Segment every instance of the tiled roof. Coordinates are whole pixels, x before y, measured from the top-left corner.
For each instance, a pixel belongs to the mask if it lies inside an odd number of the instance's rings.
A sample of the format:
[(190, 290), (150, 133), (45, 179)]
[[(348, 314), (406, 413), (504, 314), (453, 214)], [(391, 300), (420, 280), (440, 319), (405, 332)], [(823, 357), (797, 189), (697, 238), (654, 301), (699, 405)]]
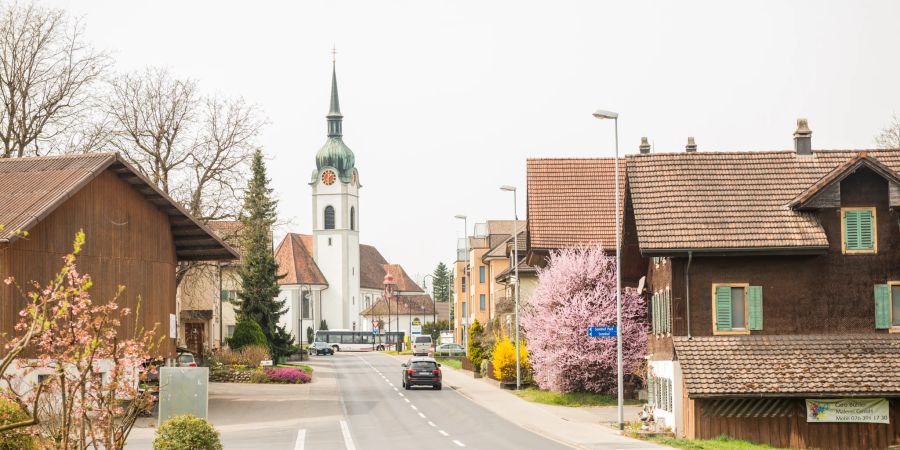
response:
[[(483, 262), (493, 258), (507, 258), (507, 249), (509, 248), (510, 252), (512, 251), (512, 247), (514, 240), (511, 235), (503, 235), (501, 240), (495, 244), (493, 248), (486, 253), (482, 258)], [(525, 254), (527, 247), (527, 231), (520, 231), (518, 235), (518, 251), (520, 256)]]
[(180, 205), (116, 154), (106, 153), (95, 153), (40, 157), (10, 158), (0, 159), (0, 213), (0, 222), (5, 228), (0, 233), (0, 242), (14, 242), (18, 237), (16, 230), (26, 231), (48, 216), (73, 195), (105, 171), (111, 171), (168, 215), (175, 241), (176, 256), (180, 260), (231, 260), (237, 257), (236, 253), (207, 227), (192, 216)]
[(387, 263), (387, 261), (374, 246), (362, 244), (360, 246), (360, 287), (367, 289), (376, 289), (381, 290), (383, 287), (383, 283), (386, 272), (384, 267)]
[(688, 393), (692, 397), (739, 396), (858, 395), (900, 395), (900, 336), (888, 334), (866, 334), (862, 335), (790, 335), (744, 336), (674, 337), (676, 356), (681, 364)]
[(384, 267), (385, 271), (393, 276), (394, 280), (397, 284), (397, 288), (398, 292), (406, 293), (409, 292), (420, 292), (424, 293), (424, 291), (416, 282), (412, 280), (402, 267), (398, 264), (385, 264)]
[[(600, 244), (609, 249), (615, 249), (615, 183), (615, 158), (596, 158), (592, 159), (528, 159), (527, 164), (527, 214), (531, 248), (542, 249), (554, 249), (583, 244)], [(620, 201), (624, 198), (626, 169), (625, 159), (620, 159), (619, 169)]]
[[(390, 314), (409, 315), (432, 315), (434, 312), (434, 303), (432, 299), (429, 295), (400, 295), (390, 302)], [(379, 298), (374, 304), (360, 313), (363, 316), (376, 316), (389, 315), (388, 305), (383, 298)]]
[[(789, 209), (788, 204), (836, 169), (859, 155), (860, 151), (814, 151), (812, 155), (798, 156), (793, 151), (668, 153), (644, 155), (629, 155), (628, 160), (628, 183), (632, 198), (640, 247), (643, 252), (697, 250), (827, 247), (828, 243), (824, 230), (813, 213)], [(900, 150), (872, 150), (866, 152), (867, 156), (896, 173), (900, 167)]]
[(323, 285), (327, 287), (328, 283), (312, 256), (312, 236), (293, 233), (288, 233), (276, 249), (275, 258), (281, 273), (286, 275), (277, 282), (281, 285), (303, 284), (310, 285)]

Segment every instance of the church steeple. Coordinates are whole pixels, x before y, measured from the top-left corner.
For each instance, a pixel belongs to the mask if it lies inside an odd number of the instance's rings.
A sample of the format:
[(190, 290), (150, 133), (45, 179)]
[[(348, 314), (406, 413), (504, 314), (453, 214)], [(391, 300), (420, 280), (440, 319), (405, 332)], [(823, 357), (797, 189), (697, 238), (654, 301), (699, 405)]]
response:
[(331, 91), (330, 108), (327, 118), (328, 126), (328, 137), (342, 137), (342, 116), (340, 109), (336, 76), (336, 65), (333, 59), (333, 71)]

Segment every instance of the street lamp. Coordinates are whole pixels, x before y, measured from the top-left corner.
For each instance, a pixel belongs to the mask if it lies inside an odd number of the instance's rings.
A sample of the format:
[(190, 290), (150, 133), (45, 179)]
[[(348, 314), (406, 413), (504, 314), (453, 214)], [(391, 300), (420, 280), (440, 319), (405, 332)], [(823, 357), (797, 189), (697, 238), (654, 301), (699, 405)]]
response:
[(615, 171), (615, 213), (616, 265), (616, 309), (617, 363), (618, 416), (619, 428), (620, 432), (624, 432), (623, 408), (623, 361), (622, 338), (622, 318), (621, 279), (621, 261), (620, 224), (619, 183), (618, 120), (618, 113), (609, 111), (597, 110), (593, 114), (594, 117), (601, 120), (610, 119), (614, 120), (615, 138), (615, 159), (614, 163)]
[(388, 332), (385, 338), (385, 344), (389, 346), (392, 335), (392, 329), (391, 324), (392, 320), (390, 304), (392, 294), (396, 284), (392, 275), (388, 273), (385, 276), (383, 282), (383, 297), (387, 305), (388, 311)]
[(468, 335), (467, 337), (468, 329), (468, 313), (467, 309), (471, 306), (470, 291), (471, 280), (469, 276), (469, 245), (467, 233), (467, 216), (465, 215), (458, 214), (453, 217), (464, 221), (464, 234), (463, 236), (465, 244), (465, 253), (464, 276), (467, 280), (466, 289), (466, 310), (463, 311), (464, 321), (463, 343), (466, 350), (466, 356), (469, 357), (468, 346)]
[(518, 223), (517, 210), (516, 187), (507, 185), (502, 185), (500, 189), (507, 192), (512, 192), (513, 196), (514, 211), (513, 234), (514, 239), (513, 256), (513, 262), (515, 282), (514, 289), (514, 301), (515, 307), (514, 311), (515, 319), (516, 359), (516, 389), (519, 390), (521, 386), (521, 373), (520, 350), (519, 325), (519, 275), (518, 270), (519, 262), (517, 248), (518, 250)]

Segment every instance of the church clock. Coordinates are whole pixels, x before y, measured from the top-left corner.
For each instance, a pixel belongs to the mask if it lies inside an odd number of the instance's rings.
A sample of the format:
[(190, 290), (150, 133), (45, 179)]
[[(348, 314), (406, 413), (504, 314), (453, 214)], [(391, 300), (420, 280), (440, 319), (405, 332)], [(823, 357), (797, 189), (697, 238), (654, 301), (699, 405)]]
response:
[(335, 173), (331, 170), (327, 170), (323, 173), (322, 177), (322, 181), (323, 181), (325, 185), (331, 185), (335, 182), (336, 178), (336, 177)]

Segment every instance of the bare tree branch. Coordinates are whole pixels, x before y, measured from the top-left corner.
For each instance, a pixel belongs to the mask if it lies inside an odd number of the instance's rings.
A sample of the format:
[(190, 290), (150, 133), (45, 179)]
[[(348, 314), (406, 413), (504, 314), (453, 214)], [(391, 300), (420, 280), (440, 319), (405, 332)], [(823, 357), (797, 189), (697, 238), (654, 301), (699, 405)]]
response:
[(900, 149), (900, 117), (893, 115), (890, 121), (875, 138), (876, 143), (879, 148), (892, 149)]

